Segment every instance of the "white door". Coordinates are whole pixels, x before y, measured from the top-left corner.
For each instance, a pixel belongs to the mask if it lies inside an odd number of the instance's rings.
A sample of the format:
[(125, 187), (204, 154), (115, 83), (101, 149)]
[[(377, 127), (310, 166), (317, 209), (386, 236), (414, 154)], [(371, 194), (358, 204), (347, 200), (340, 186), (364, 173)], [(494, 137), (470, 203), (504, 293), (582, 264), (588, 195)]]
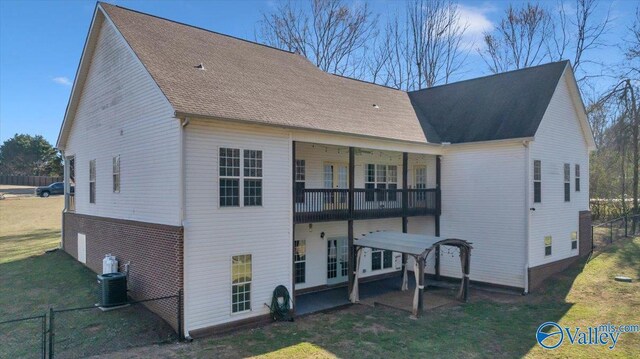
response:
[(79, 261), (86, 264), (86, 235), (81, 233), (78, 233), (77, 238), (78, 242), (77, 246), (78, 254), (78, 261)]
[[(324, 163), (324, 189), (348, 189), (348, 167), (346, 164), (330, 163)], [(348, 194), (346, 192), (334, 193), (327, 193), (324, 200), (325, 207), (329, 207), (332, 209), (342, 209), (342, 207), (347, 208), (347, 204)]]

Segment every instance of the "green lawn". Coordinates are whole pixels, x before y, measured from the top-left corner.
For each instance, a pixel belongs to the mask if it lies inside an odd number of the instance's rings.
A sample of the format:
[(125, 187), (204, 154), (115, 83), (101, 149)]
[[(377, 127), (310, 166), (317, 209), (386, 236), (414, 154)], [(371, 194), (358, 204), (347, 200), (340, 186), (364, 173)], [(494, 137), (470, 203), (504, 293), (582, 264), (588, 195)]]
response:
[[(186, 343), (149, 346), (116, 353), (115, 357), (200, 357), (238, 357), (261, 356), (267, 358), (308, 357), (313, 358), (336, 357), (359, 358), (454, 357), (477, 358), (550, 357), (592, 358), (597, 357), (640, 357), (640, 333), (622, 334), (616, 348), (611, 351), (602, 347), (564, 345), (553, 351), (544, 350), (535, 343), (535, 330), (543, 321), (557, 321), (562, 325), (574, 327), (606, 324), (640, 324), (640, 237), (615, 243), (585, 265), (577, 266), (551, 279), (542, 290), (527, 296), (490, 295), (474, 291), (470, 302), (459, 306), (432, 310), (419, 320), (411, 320), (406, 313), (389, 309), (356, 305), (343, 310), (300, 318), (293, 323), (277, 323), (261, 328)], [(0, 200), (0, 319), (41, 312), (49, 307), (70, 307), (95, 302), (95, 275), (63, 252), (43, 254), (44, 249), (58, 246), (59, 216), (62, 203), (58, 198), (42, 199)], [(79, 342), (86, 347), (105, 345), (103, 338), (119, 338), (144, 331), (149, 322), (139, 321), (136, 312), (115, 311), (107, 315), (91, 315), (69, 320), (86, 339)], [(14, 338), (0, 327), (0, 358), (3, 346)], [(633, 283), (621, 283), (613, 280), (614, 275), (626, 275), (635, 279)], [(111, 344), (111, 350), (137, 344), (117, 341)], [(51, 212), (50, 219), (44, 212)]]
[[(51, 198), (23, 197), (0, 200), (0, 321), (43, 314), (51, 307), (58, 309), (93, 306), (98, 300), (97, 275), (62, 251), (48, 253), (44, 251), (57, 248), (60, 242), (61, 214), (64, 199), (60, 196)], [(90, 309), (56, 314), (56, 352), (62, 357), (78, 357), (99, 352), (154, 343), (175, 338), (170, 328), (155, 316), (138, 305), (112, 312), (103, 312), (98, 309)], [(41, 322), (35, 320), (14, 324), (0, 324), (0, 358), (36, 357), (40, 346)]]

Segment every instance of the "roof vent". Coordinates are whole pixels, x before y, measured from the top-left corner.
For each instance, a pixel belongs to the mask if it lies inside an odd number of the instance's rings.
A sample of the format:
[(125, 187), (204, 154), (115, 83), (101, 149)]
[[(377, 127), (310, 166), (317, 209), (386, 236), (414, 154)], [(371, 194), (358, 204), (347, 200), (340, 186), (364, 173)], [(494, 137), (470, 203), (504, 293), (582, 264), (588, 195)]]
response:
[(373, 108), (379, 109), (378, 108), (380, 107), (376, 104), (373, 104)]
[(202, 70), (205, 70), (205, 68), (203, 64), (204, 63), (200, 63), (199, 65), (194, 66), (194, 68)]

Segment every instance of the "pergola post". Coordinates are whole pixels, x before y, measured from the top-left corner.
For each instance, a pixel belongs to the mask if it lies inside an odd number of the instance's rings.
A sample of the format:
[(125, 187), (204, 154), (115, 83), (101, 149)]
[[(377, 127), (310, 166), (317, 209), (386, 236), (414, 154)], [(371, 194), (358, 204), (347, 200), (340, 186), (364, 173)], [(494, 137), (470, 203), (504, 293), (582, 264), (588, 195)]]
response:
[(423, 256), (419, 256), (418, 263), (418, 295), (417, 316), (421, 316), (424, 312), (424, 277), (425, 259)]
[(463, 298), (464, 302), (467, 302), (468, 298), (469, 277), (470, 271), (470, 249), (465, 247), (464, 252), (465, 253), (464, 260), (464, 266), (463, 273), (464, 277), (463, 286)]
[(435, 258), (435, 279), (439, 281), (440, 279), (440, 266), (441, 268), (440, 261), (440, 245), (436, 245), (435, 248), (435, 254), (434, 252)]

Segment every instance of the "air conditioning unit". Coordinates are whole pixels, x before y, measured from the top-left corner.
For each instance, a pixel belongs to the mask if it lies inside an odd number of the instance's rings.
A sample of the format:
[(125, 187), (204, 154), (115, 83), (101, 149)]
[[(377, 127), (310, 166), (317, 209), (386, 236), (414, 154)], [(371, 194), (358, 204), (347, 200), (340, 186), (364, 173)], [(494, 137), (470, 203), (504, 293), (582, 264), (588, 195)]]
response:
[(127, 304), (127, 276), (123, 273), (108, 273), (97, 276), (100, 287), (100, 307), (105, 308), (118, 306)]

